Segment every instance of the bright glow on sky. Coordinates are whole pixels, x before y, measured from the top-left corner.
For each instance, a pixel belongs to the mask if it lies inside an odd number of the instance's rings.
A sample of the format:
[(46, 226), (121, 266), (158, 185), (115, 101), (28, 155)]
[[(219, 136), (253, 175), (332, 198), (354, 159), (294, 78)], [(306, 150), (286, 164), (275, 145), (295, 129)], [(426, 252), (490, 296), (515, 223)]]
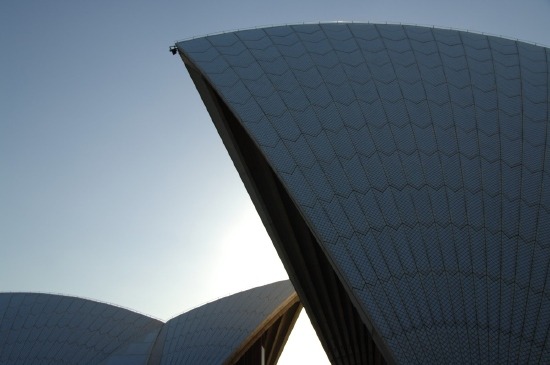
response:
[[(202, 303), (249, 288), (286, 278), (282, 265), (180, 59), (170, 55), (167, 48), (179, 39), (220, 31), (270, 24), (296, 23), (340, 19), (362, 21), (416, 23), (468, 29), (550, 44), (550, 0), (522, 2), (509, 0), (461, 1), (423, 0), (279, 1), (267, 2), (247, 0), (223, 1), (97, 1), (0, 1), (0, 291), (36, 291), (81, 296), (120, 305), (165, 320)], [(329, 363), (305, 315), (301, 316), (279, 364)]]

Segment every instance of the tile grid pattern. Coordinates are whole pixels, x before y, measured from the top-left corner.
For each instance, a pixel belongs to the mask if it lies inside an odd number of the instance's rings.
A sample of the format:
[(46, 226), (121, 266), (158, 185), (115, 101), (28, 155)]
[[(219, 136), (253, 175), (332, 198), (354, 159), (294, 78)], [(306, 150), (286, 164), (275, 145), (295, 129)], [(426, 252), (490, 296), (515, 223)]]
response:
[(161, 322), (128, 310), (105, 304), (79, 298), (45, 294), (27, 293), (0, 293), (0, 364), (97, 364), (107, 359), (110, 354), (136, 337), (155, 329), (160, 330)]
[(334, 23), (330, 24), (285, 26), (228, 33), (177, 43), (180, 50), (197, 66), (229, 106), (266, 157), (355, 296), (400, 363), (501, 363), (550, 362), (548, 331), (550, 327), (550, 291), (546, 288), (550, 255), (549, 75), (549, 49), (511, 40), (463, 32), (413, 26)]

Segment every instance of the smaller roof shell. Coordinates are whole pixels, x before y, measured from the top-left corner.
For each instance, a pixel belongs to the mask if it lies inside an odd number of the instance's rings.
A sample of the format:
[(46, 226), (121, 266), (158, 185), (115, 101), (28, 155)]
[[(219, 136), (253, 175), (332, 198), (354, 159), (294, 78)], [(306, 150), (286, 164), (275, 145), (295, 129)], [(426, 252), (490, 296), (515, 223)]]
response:
[(267, 365), (276, 363), (301, 309), (297, 295), (289, 281), (282, 281), (249, 290), (223, 298), (194, 309), (170, 320), (164, 324), (160, 321), (119, 307), (86, 299), (59, 295), (34, 293), (0, 293), (0, 365), (27, 364), (89, 364), (112, 365), (205, 364), (238, 364), (257, 363), (264, 352)]

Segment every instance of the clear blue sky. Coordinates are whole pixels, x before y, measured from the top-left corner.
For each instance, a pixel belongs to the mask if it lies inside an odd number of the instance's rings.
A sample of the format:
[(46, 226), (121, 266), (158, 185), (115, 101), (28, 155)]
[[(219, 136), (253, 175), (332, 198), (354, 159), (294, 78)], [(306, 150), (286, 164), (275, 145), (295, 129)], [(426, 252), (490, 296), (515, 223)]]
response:
[[(39, 291), (81, 296), (120, 305), (165, 320), (203, 302), (287, 277), (243, 186), (180, 59), (171, 55), (167, 48), (177, 40), (203, 34), (261, 25), (341, 20), (414, 23), (461, 28), (550, 44), (550, 0), (406, 1), (385, 0), (341, 1), (184, 1), (45, 1), (0, 1), (0, 291)], [(283, 355), (280, 364), (327, 362), (304, 314)]]

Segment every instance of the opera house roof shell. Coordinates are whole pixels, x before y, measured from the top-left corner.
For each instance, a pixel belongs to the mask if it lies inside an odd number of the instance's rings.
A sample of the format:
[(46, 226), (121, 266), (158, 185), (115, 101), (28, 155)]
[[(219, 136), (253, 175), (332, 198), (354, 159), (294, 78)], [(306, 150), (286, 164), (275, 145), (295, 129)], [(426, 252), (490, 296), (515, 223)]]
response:
[(271, 27), (212, 35), (175, 44), (253, 201), (332, 363), (339, 364), (376, 363), (550, 363), (550, 292), (549, 288), (550, 244), (549, 49), (517, 41), (473, 33), (416, 26), (334, 23)]
[(211, 302), (180, 315), (164, 323), (155, 319), (118, 307), (85, 299), (60, 295), (29, 293), (0, 293), (0, 364), (100, 364), (104, 365), (211, 364), (238, 364), (259, 363), (263, 350), (266, 364), (275, 364), (284, 346), (301, 308), (295, 292), (289, 281), (283, 281), (248, 290)]

